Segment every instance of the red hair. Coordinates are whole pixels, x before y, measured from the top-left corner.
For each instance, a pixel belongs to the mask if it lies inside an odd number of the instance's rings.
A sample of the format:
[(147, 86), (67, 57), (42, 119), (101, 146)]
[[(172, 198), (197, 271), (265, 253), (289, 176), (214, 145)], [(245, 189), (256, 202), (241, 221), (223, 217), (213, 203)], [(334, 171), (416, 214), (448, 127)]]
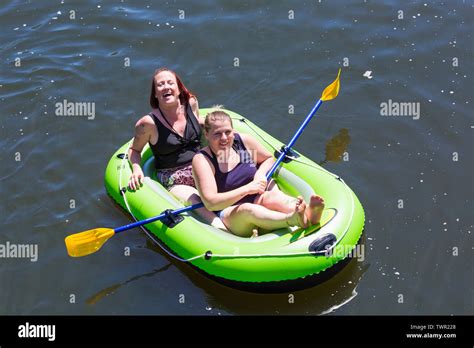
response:
[(150, 104), (152, 108), (159, 108), (159, 102), (155, 95), (156, 91), (155, 76), (161, 72), (166, 71), (172, 73), (175, 77), (177, 82), (178, 88), (180, 92), (179, 97), (181, 104), (184, 105), (188, 104), (191, 97), (195, 97), (185, 86), (182, 82), (179, 76), (172, 70), (163, 66), (162, 68), (156, 69), (152, 77), (152, 81), (150, 99)]

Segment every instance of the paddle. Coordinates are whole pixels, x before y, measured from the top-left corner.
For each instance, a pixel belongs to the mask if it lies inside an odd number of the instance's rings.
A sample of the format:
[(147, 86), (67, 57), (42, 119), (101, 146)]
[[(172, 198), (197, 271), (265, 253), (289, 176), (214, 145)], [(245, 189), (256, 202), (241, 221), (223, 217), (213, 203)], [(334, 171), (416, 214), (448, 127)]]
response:
[(66, 247), (69, 255), (73, 257), (82, 257), (98, 251), (107, 240), (118, 233), (138, 227), (158, 220), (162, 220), (165, 218), (171, 218), (182, 213), (200, 208), (204, 206), (203, 203), (198, 203), (193, 205), (177, 209), (173, 211), (168, 210), (157, 216), (132, 223), (114, 229), (108, 228), (97, 228), (74, 234), (65, 238)]
[(270, 170), (267, 174), (267, 180), (272, 176), (274, 172), (286, 156), (306, 127), (309, 122), (317, 111), (321, 105), (323, 101), (328, 101), (333, 99), (337, 97), (339, 91), (340, 85), (339, 77), (341, 70), (340, 68), (338, 74), (334, 82), (327, 86), (323, 92), (321, 97), (310, 112), (293, 137), (290, 141), (288, 145), (283, 147), (281, 152), (278, 158), (275, 162)]
[[(193, 205), (177, 209), (173, 211), (168, 210), (157, 216), (125, 225), (114, 229), (108, 228), (98, 228), (74, 234), (65, 238), (65, 242), (67, 249), (69, 255), (73, 257), (79, 257), (91, 254), (99, 250), (105, 242), (115, 234), (140, 226), (159, 220), (168, 219), (172, 221), (180, 214), (204, 207), (204, 203), (199, 203)], [(309, 122), (321, 105), (323, 101), (331, 100), (337, 97), (340, 86), (339, 78), (341, 70), (340, 68), (336, 80), (324, 89), (321, 97), (310, 112), (287, 146), (283, 146), (279, 156), (266, 176), (267, 180), (270, 178), (286, 156)]]

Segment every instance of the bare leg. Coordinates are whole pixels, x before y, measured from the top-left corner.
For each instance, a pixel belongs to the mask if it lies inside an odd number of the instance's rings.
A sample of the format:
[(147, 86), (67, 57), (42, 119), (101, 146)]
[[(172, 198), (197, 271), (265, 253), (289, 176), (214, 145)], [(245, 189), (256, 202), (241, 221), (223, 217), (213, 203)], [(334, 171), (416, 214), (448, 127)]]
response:
[(305, 213), (306, 205), (304, 201), (298, 199), (298, 203), (294, 208), (293, 212), (289, 213), (284, 213), (270, 210), (263, 206), (250, 203), (246, 203), (236, 206), (232, 206), (224, 210), (223, 215), (224, 224), (235, 234), (243, 237), (247, 237), (251, 236), (255, 228), (261, 228), (265, 230), (273, 230), (289, 226), (306, 226)]
[[(288, 213), (294, 210), (295, 204), (298, 204), (296, 199), (283, 193), (274, 183), (273, 187), (269, 185), (269, 190), (256, 198), (255, 203), (265, 206), (269, 209)], [(319, 223), (325, 206), (323, 198), (314, 194), (310, 196), (310, 201), (307, 206), (305, 214), (310, 225), (315, 225)], [(297, 200), (303, 200), (300, 195)]]
[(261, 205), (271, 210), (287, 213), (289, 213), (293, 211), (298, 200), (298, 199), (287, 195), (278, 189), (274, 189), (270, 191), (267, 191), (258, 197), (257, 198), (254, 203)]
[[(193, 187), (185, 185), (175, 185), (169, 190), (172, 194), (185, 204), (196, 204), (201, 202), (198, 191)], [(227, 230), (220, 218), (218, 218), (216, 214), (210, 211), (205, 208), (200, 208), (195, 210), (198, 215), (204, 220), (204, 222), (209, 224), (216, 228)]]

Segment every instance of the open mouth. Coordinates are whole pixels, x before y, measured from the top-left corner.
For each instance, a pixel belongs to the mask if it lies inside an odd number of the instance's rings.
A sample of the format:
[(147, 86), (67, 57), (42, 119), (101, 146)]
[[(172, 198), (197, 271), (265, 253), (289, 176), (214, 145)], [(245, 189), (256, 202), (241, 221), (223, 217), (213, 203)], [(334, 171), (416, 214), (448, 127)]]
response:
[(164, 96), (162, 97), (166, 98), (172, 96), (172, 93), (166, 93), (162, 95)]

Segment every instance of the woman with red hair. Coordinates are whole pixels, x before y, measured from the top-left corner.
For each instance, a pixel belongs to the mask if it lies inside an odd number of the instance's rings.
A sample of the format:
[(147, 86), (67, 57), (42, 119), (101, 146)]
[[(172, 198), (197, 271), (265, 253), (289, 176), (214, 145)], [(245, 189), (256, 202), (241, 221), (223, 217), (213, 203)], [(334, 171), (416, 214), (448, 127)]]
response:
[[(154, 155), (158, 180), (165, 188), (180, 200), (194, 204), (201, 201), (196, 189), (192, 173), (192, 160), (195, 154), (201, 149), (201, 127), (204, 123), (203, 119), (199, 117), (199, 110), (197, 98), (189, 92), (177, 74), (168, 68), (160, 68), (154, 72), (152, 81), (150, 99), (151, 112), (139, 119), (135, 126), (135, 135), (128, 154), (133, 170), (132, 174), (129, 180), (129, 187), (133, 190), (139, 189), (143, 182), (144, 175), (141, 166), (141, 153), (144, 147), (148, 143)], [(202, 207), (196, 211), (205, 221), (219, 228), (225, 228), (215, 214)]]

